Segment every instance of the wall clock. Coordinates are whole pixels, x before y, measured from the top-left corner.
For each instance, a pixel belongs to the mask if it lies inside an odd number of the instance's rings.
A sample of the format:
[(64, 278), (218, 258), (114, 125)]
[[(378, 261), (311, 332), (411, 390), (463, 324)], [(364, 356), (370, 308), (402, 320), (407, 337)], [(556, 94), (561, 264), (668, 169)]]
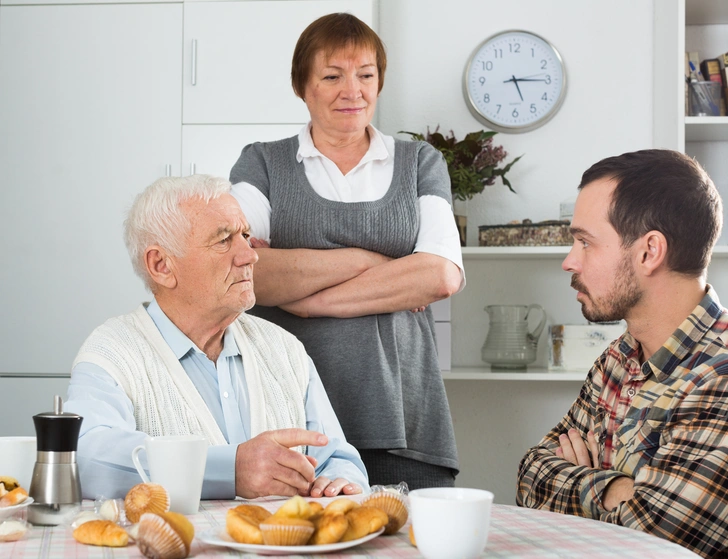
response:
[(508, 133), (520, 133), (532, 130), (546, 123), (555, 115), (562, 103), (566, 92), (566, 71), (562, 58), (554, 46), (540, 36), (526, 31), (510, 30), (493, 35), (480, 44), (471, 55), (466, 65), (463, 81), (465, 99), (472, 114), (491, 129)]

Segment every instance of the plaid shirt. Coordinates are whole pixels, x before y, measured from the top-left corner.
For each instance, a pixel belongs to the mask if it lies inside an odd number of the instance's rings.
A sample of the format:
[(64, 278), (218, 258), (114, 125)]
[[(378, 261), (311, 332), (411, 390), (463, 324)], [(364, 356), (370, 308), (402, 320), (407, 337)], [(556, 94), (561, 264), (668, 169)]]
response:
[[(728, 311), (722, 307), (714, 290), (708, 285), (706, 296), (666, 343), (648, 360), (640, 366), (640, 345), (628, 332), (613, 342), (593, 366), (579, 396), (561, 422), (527, 453), (521, 462), (518, 475), (517, 503), (521, 506), (583, 516), (633, 528), (676, 542), (707, 558), (728, 547), (728, 327)], [(559, 445), (558, 437), (572, 428), (578, 429), (585, 441), (589, 430), (594, 432), (599, 443), (600, 469), (574, 465), (554, 454)], [(602, 507), (601, 496), (609, 481), (625, 475), (634, 479), (634, 497), (610, 511)]]

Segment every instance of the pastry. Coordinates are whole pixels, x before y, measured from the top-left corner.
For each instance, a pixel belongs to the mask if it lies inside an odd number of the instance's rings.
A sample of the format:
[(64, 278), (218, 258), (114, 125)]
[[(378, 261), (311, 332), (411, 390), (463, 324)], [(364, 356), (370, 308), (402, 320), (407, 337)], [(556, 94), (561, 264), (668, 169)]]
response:
[(227, 511), (226, 520), (226, 529), (229, 535), (238, 543), (251, 544), (263, 544), (263, 540), (262, 533), (260, 529), (260, 523), (270, 517), (271, 513), (262, 507), (255, 505), (241, 505)]
[(346, 515), (349, 523), (349, 527), (340, 541), (350, 541), (358, 539), (377, 531), (388, 524), (389, 519), (386, 513), (379, 508), (368, 506), (360, 506), (349, 511)]
[(102, 503), (98, 510), (99, 516), (103, 519), (110, 520), (114, 522), (118, 522), (120, 517), (120, 509), (119, 502), (115, 499), (108, 499)]
[(194, 528), (188, 519), (182, 514), (170, 512), (157, 513), (144, 513), (140, 518), (138, 533), (136, 539), (138, 548), (142, 554), (151, 559), (183, 559), (189, 555), (192, 541), (194, 537)]
[(309, 519), (314, 525), (314, 531), (308, 542), (309, 545), (324, 545), (339, 542), (349, 527), (349, 523), (345, 515), (341, 513), (333, 513), (331, 514), (318, 514)]
[(384, 534), (394, 534), (402, 528), (408, 519), (408, 513), (404, 498), (400, 493), (388, 491), (380, 491), (374, 493), (361, 502), (362, 506), (374, 506), (384, 511), (388, 516), (389, 520), (384, 530)]
[(0, 542), (10, 542), (19, 540), (24, 536), (28, 529), (27, 523), (16, 520), (8, 520), (0, 523)]
[(27, 491), (21, 487), (17, 487), (10, 491), (1, 497), (0, 498), (0, 508), (2, 508), (17, 505), (21, 503), (27, 499), (28, 495)]
[(282, 504), (275, 512), (272, 516), (284, 518), (291, 518), (308, 519), (312, 514), (312, 512), (308, 502), (301, 497), (297, 495)]
[(149, 483), (142, 483), (131, 488), (127, 494), (124, 501), (126, 516), (129, 521), (133, 523), (138, 522), (143, 514), (148, 512), (153, 513), (162, 513), (169, 510), (169, 497), (165, 488), (159, 484)]
[(111, 521), (105, 520), (92, 520), (82, 524), (73, 531), (73, 536), (78, 542), (89, 545), (112, 547), (124, 547), (128, 545), (128, 536), (125, 530)]
[(314, 524), (306, 519), (279, 517), (272, 516), (260, 524), (264, 544), (269, 545), (290, 546), (305, 545), (310, 538), (314, 530)]
[(350, 499), (345, 498), (341, 498), (335, 500), (331, 502), (325, 507), (324, 512), (325, 514), (340, 513), (345, 514), (351, 510), (360, 506), (358, 503)]
[(12, 477), (8, 476), (0, 476), (0, 484), (2, 484), (2, 489), (7, 492), (11, 491), (19, 486), (18, 480)]
[(308, 503), (311, 511), (311, 516), (313, 516), (322, 512), (323, 512), (324, 508), (320, 503), (315, 501), (312, 501)]

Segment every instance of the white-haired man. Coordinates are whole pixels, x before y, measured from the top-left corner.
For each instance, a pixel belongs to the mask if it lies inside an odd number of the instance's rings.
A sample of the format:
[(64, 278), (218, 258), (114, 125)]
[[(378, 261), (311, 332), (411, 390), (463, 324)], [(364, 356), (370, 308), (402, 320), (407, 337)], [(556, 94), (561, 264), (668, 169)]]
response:
[[(238, 202), (230, 195), (229, 181), (198, 174), (190, 177), (158, 179), (136, 198), (125, 223), (125, 240), (135, 270), (155, 297), (132, 313), (108, 320), (87, 338), (74, 361), (66, 410), (84, 416), (77, 454), (85, 498), (122, 496), (140, 480), (131, 462), (131, 451), (147, 437), (193, 433), (204, 435), (210, 443), (203, 485), (202, 499), (304, 494), (316, 497), (358, 493), (367, 483), (366, 471), (356, 450), (348, 444), (311, 360), (296, 337), (269, 322), (243, 313), (255, 304), (252, 268), (258, 256), (249, 243), (248, 224)], [(292, 449), (299, 446), (309, 447), (306, 455)]]

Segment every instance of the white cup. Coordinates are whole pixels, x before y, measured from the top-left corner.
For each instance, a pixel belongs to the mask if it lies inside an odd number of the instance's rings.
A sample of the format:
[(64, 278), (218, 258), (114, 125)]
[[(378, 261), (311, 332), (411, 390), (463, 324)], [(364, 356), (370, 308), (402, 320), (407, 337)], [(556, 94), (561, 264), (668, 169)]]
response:
[(177, 436), (148, 437), (143, 445), (137, 446), (132, 452), (132, 460), (144, 483), (150, 482), (138, 457), (140, 450), (146, 450), (151, 482), (163, 485), (169, 494), (171, 511), (186, 514), (198, 513), (208, 448), (208, 443), (205, 437), (198, 435), (181, 435)]
[(427, 559), (472, 559), (480, 557), (485, 548), (489, 531), (491, 507), (494, 496), (491, 492), (479, 489), (459, 488), (427, 488), (410, 491), (409, 496), (413, 528), (418, 550)]
[(36, 444), (36, 437), (24, 436), (6, 436), (0, 438), (0, 476), (9, 476), (17, 479), (21, 486), (27, 491), (29, 491), (33, 472), (37, 455)]

